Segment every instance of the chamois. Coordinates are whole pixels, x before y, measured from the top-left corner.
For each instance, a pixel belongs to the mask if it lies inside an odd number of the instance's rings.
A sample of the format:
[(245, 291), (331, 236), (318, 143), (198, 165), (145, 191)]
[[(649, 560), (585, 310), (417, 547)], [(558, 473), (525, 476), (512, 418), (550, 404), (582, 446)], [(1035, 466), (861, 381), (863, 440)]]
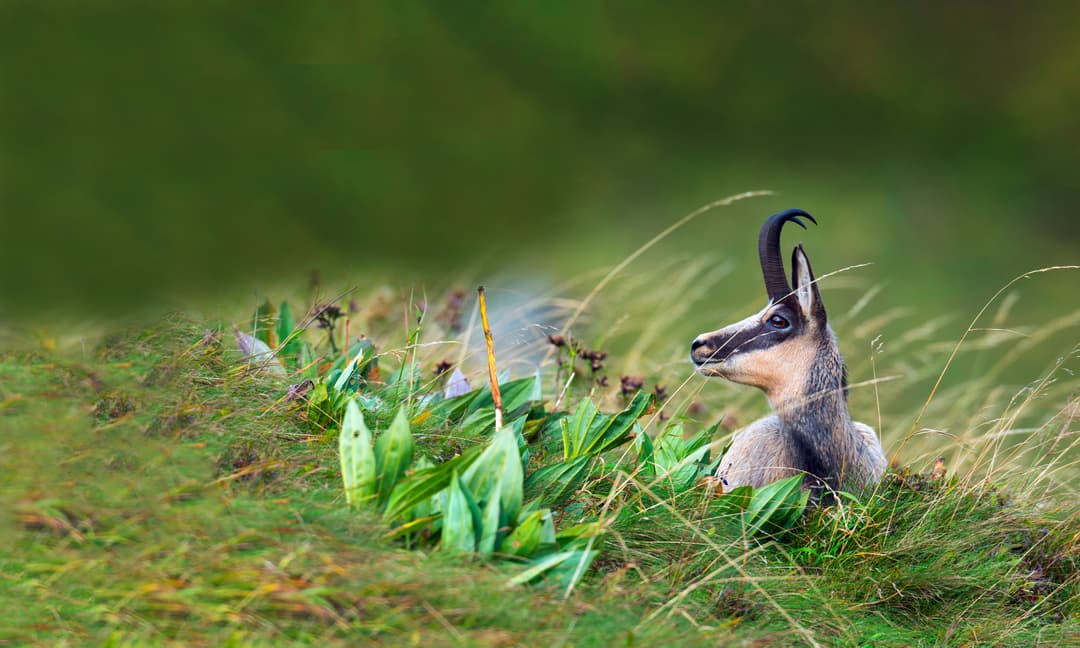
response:
[(816, 281), (801, 243), (794, 248), (792, 259), (792, 288), (788, 284), (780, 254), (780, 232), (788, 220), (806, 228), (800, 217), (818, 223), (808, 212), (792, 209), (768, 217), (759, 233), (759, 257), (769, 300), (763, 311), (719, 330), (700, 335), (691, 344), (691, 359), (700, 373), (763, 389), (775, 414), (755, 421), (736, 434), (716, 473), (726, 488), (748, 485), (758, 487), (797, 474), (805, 475), (804, 484), (819, 499), (839, 490), (858, 490), (879, 481), (887, 464), (883, 449), (872, 427), (851, 420), (847, 405), (847, 375), (834, 333), (830, 327)]

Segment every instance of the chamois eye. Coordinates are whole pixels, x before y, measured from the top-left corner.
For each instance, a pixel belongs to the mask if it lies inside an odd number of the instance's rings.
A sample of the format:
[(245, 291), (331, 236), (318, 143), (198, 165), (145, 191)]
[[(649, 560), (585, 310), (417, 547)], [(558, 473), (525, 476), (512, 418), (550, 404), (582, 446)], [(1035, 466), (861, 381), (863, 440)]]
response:
[(787, 319), (779, 315), (774, 315), (769, 318), (769, 322), (774, 328), (779, 329), (784, 329), (788, 328), (790, 324)]

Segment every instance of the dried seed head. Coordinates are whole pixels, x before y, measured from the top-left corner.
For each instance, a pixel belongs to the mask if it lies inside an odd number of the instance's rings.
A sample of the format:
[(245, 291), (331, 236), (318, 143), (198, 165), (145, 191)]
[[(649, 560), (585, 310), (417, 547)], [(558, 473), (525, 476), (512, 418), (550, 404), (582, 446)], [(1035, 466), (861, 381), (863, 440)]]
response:
[(623, 395), (626, 396), (630, 395), (640, 390), (644, 384), (644, 378), (640, 376), (635, 376), (625, 375), (620, 378), (620, 388)]

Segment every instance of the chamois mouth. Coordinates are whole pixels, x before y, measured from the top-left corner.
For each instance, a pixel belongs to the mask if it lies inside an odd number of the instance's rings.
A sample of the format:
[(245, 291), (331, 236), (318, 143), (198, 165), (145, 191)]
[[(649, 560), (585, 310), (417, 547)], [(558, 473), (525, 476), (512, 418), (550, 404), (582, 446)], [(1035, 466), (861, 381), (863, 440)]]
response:
[(723, 360), (709, 361), (702, 361), (694, 360), (695, 368), (696, 373), (706, 378), (726, 378), (728, 367)]
[(689, 358), (695, 367), (695, 371), (703, 376), (714, 377), (721, 374), (720, 368), (723, 367), (728, 357), (716, 358), (700, 358), (691, 353)]
[(689, 357), (690, 361), (694, 364), (699, 372), (722, 364), (732, 356), (732, 349), (725, 350), (726, 343), (717, 345), (715, 341), (704, 336), (700, 336), (692, 342)]

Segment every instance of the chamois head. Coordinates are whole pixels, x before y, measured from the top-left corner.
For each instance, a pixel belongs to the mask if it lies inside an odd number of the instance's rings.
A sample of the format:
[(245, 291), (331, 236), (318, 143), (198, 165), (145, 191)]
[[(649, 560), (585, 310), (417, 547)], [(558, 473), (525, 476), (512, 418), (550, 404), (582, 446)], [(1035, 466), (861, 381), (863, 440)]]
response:
[(790, 209), (767, 218), (759, 234), (759, 257), (769, 301), (760, 312), (724, 328), (698, 336), (691, 345), (691, 359), (703, 375), (724, 377), (729, 380), (762, 388), (774, 404), (802, 395), (806, 379), (820, 354), (823, 345), (835, 346), (835, 339), (827, 324), (827, 316), (814, 275), (802, 245), (795, 246), (792, 258), (792, 286), (788, 284), (780, 254), (780, 232), (788, 220), (806, 228), (800, 217), (818, 223), (811, 215), (802, 210)]

